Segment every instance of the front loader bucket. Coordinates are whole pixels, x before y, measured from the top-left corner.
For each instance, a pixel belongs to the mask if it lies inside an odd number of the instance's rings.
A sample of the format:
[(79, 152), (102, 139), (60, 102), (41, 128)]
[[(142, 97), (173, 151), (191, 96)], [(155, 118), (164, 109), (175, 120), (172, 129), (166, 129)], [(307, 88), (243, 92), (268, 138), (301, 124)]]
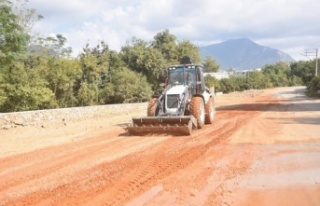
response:
[(155, 116), (153, 117), (132, 118), (133, 122), (128, 128), (129, 133), (135, 135), (139, 135), (157, 133), (167, 133), (179, 135), (191, 135), (191, 133), (192, 129), (197, 127), (196, 119), (192, 116), (183, 116), (179, 117), (175, 116), (171, 116), (159, 117)]

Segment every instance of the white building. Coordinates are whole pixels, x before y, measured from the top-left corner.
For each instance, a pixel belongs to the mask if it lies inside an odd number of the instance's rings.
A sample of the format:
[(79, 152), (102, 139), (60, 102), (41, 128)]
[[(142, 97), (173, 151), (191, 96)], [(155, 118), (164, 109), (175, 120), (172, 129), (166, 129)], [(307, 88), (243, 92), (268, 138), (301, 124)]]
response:
[(208, 73), (204, 73), (204, 76), (210, 75), (210, 76), (214, 77), (219, 80), (223, 79), (228, 78), (231, 76), (242, 77), (244, 77), (248, 75), (248, 73), (255, 71), (261, 71), (261, 68), (255, 68), (257, 69), (244, 70), (240, 70), (224, 71), (212, 72)]
[(204, 76), (210, 75), (210, 76), (214, 77), (219, 80), (221, 79), (228, 78), (230, 77), (229, 73), (226, 71), (220, 71), (216, 72), (204, 73)]

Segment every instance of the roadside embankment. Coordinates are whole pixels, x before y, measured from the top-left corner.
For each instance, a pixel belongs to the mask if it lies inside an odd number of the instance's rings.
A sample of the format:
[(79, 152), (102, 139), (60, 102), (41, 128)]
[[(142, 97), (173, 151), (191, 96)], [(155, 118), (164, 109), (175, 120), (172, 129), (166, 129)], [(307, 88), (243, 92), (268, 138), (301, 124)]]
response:
[(41, 125), (50, 122), (56, 122), (75, 121), (84, 120), (88, 118), (100, 117), (104, 117), (108, 116), (113, 117), (126, 114), (130, 115), (134, 111), (146, 111), (147, 103), (133, 103), (131, 104), (116, 104), (108, 105), (90, 106), (84, 107), (64, 108), (60, 109), (40, 110), (20, 112), (8, 113), (0, 113), (0, 129), (8, 129), (20, 126)]

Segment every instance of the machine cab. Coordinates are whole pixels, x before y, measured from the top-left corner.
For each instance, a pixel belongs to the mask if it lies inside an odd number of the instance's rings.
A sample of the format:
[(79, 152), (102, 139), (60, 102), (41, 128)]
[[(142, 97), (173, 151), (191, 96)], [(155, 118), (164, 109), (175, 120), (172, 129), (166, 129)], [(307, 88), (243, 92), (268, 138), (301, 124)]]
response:
[(179, 85), (189, 86), (193, 94), (200, 94), (204, 91), (205, 87), (203, 79), (203, 74), (201, 65), (189, 64), (185, 65), (180, 65), (172, 66), (168, 68), (168, 84), (172, 86)]
[(179, 66), (169, 67), (168, 76), (168, 83), (172, 85), (185, 85), (194, 84), (195, 86), (196, 80), (196, 71), (195, 66), (186, 66), (183, 65)]

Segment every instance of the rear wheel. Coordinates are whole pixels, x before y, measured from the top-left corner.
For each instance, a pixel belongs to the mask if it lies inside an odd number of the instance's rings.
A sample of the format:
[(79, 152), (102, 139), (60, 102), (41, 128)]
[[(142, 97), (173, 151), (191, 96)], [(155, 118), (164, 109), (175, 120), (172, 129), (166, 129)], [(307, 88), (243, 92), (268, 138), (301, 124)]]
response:
[(157, 104), (157, 100), (159, 99), (155, 98), (153, 98), (149, 101), (148, 105), (147, 114), (147, 116), (155, 116), (156, 114)]
[(203, 99), (200, 97), (193, 97), (191, 101), (190, 107), (190, 111), (191, 115), (192, 115), (196, 118), (197, 122), (197, 126), (198, 128), (202, 128), (204, 126), (205, 120), (205, 108)]
[(213, 97), (210, 97), (208, 102), (206, 103), (205, 108), (205, 114), (206, 112), (205, 119), (205, 123), (208, 124), (212, 124), (214, 120), (215, 114), (215, 110), (214, 101)]

